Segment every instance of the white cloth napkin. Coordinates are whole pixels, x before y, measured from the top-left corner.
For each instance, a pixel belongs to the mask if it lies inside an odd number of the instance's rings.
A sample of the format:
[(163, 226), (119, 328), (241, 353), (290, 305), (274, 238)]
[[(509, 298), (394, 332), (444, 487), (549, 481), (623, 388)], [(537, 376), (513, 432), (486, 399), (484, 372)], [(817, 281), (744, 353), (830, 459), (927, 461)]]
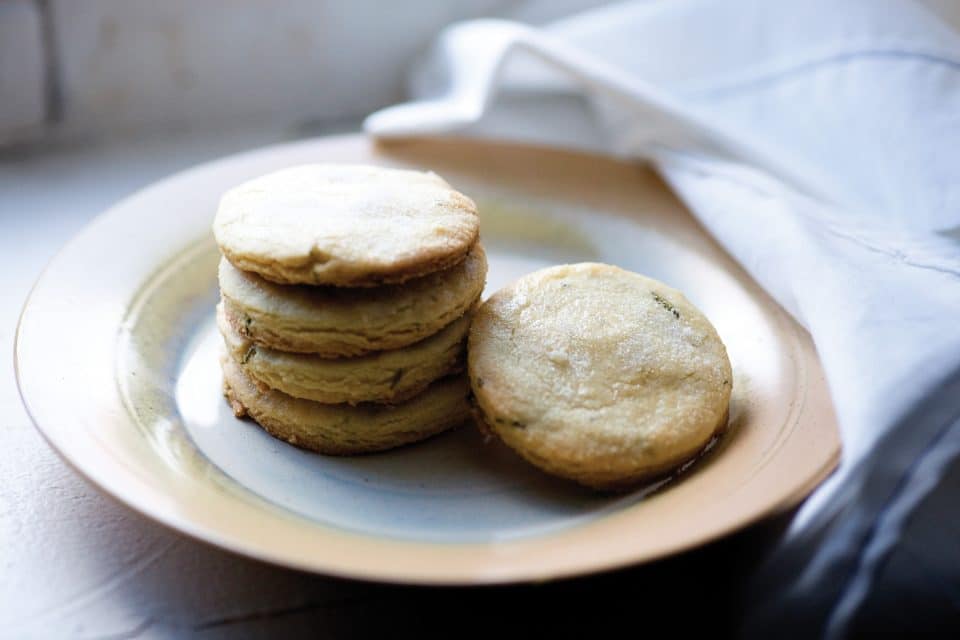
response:
[(414, 102), (381, 110), (366, 119), (367, 132), (382, 137), (458, 132), (578, 146), (651, 161), (710, 232), (813, 336), (825, 368), (841, 425), (844, 453), (840, 470), (805, 504), (766, 569), (749, 624), (757, 636), (778, 620), (799, 619), (813, 632), (842, 637), (870, 589), (878, 566), (898, 541), (906, 518), (960, 451), (960, 37), (928, 9), (907, 0), (768, 2), (761, 0), (670, 0), (621, 4), (585, 12), (538, 29), (507, 21), (471, 21), (446, 29), (412, 79)]

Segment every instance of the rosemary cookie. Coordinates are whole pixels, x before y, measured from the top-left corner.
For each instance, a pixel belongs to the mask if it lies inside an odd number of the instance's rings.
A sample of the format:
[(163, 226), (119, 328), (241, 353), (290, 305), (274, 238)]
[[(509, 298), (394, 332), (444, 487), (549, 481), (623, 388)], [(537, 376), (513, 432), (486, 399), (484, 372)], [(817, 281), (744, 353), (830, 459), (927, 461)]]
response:
[(469, 416), (469, 385), (464, 375), (444, 378), (430, 385), (425, 391), (404, 403), (395, 405), (373, 404), (325, 404), (293, 397), (254, 382), (231, 357), (224, 355), (221, 360), (224, 377), (224, 391), (237, 417), (248, 415), (273, 436), (299, 447), (330, 455), (349, 455), (375, 452), (422, 440), (464, 422)]
[(314, 164), (288, 168), (248, 181), (227, 192), (221, 199), (212, 229), (222, 253), (237, 267), (278, 283), (362, 287), (398, 283), (452, 266), (461, 261), (479, 237), (479, 223), (475, 204), (434, 173), (356, 165)]
[(624, 489), (646, 479), (665, 474), (695, 456), (726, 424), (732, 381), (731, 366), (724, 346), (711, 323), (679, 292), (655, 280), (608, 265), (585, 263), (552, 267), (530, 274), (494, 294), (475, 314), (468, 340), (468, 367), (476, 411), (484, 426), (526, 459), (546, 471), (600, 489)]
[(352, 289), (329, 287), (277, 285), (251, 273), (238, 270), (226, 260), (220, 260), (219, 279), (226, 320), (243, 336), (257, 344), (284, 351), (317, 354), (325, 358), (348, 357), (408, 346), (437, 332), (461, 316), (474, 305), (484, 287), (487, 268), (486, 258), (482, 246), (478, 242), (463, 261), (451, 268), (398, 285)]
[(351, 358), (326, 359), (310, 354), (290, 353), (256, 345), (242, 335), (227, 321), (221, 304), (218, 308), (217, 321), (228, 352), (252, 380), (295, 397), (326, 403), (355, 403), (366, 402), (396, 403), (416, 395), (437, 379), (463, 369), (465, 357), (465, 341), (470, 321), (469, 312), (434, 335), (407, 347)]

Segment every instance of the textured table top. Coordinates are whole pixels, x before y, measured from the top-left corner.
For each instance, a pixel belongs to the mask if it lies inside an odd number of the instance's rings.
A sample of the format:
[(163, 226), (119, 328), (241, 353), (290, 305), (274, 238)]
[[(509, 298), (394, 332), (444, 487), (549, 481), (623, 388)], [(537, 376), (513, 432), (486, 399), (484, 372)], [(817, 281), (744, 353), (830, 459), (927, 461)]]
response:
[[(141, 517), (99, 493), (58, 458), (33, 427), (20, 402), (10, 359), (0, 370), (0, 472), (0, 638), (67, 637), (96, 638), (179, 637), (189, 633), (203, 637), (364, 636), (403, 629), (429, 635), (446, 635), (457, 628), (477, 633), (502, 633), (509, 618), (510, 630), (533, 633), (586, 631), (610, 624), (667, 621), (686, 614), (695, 602), (696, 619), (684, 621), (729, 631), (738, 621), (740, 584), (783, 519), (775, 520), (699, 550), (643, 567), (600, 576), (549, 584), (491, 588), (448, 589), (378, 585), (304, 574), (246, 559), (192, 540)], [(120, 198), (172, 172), (210, 159), (300, 135), (275, 128), (247, 132), (167, 135), (37, 151), (7, 150), (0, 157), (0, 261), (0, 340), (12, 346), (18, 314), (34, 280), (57, 249), (94, 216)]]

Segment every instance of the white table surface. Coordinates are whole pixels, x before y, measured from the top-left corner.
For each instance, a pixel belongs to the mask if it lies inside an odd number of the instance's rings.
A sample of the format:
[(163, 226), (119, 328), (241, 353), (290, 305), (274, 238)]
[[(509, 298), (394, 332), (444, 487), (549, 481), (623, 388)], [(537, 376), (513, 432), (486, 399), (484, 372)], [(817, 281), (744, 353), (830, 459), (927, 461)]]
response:
[[(638, 569), (551, 585), (471, 589), (434, 589), (376, 585), (309, 575), (242, 558), (186, 538), (140, 516), (99, 493), (57, 457), (37, 433), (21, 404), (9, 358), (0, 371), (0, 638), (242, 637), (369, 636), (414, 628), (422, 635), (448, 635), (455, 625), (497, 631), (509, 615), (513, 631), (596, 629), (595, 610), (608, 622), (632, 620), (637, 601), (648, 601), (645, 617), (674, 615), (679, 604), (695, 597), (711, 626), (735, 624), (737, 608), (733, 604), (747, 567), (759, 557), (758, 548), (782, 522), (771, 522), (695, 552)], [(224, 155), (304, 134), (270, 127), (252, 131), (225, 133), (183, 133), (43, 150), (7, 150), (0, 152), (0, 330), (0, 341), (12, 347), (18, 314), (33, 282), (58, 248), (95, 215), (125, 195), (179, 169)]]

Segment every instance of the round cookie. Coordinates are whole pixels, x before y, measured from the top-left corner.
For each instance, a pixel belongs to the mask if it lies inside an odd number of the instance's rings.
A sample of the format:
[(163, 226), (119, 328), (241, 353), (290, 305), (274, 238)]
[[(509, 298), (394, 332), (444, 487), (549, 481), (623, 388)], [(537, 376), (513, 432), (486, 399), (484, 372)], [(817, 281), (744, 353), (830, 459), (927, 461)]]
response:
[(655, 280), (608, 265), (585, 263), (552, 267), (528, 275), (494, 294), (475, 314), (468, 341), (468, 369), (478, 416), (489, 430), (531, 462), (546, 471), (600, 489), (625, 489), (639, 482), (666, 473), (692, 458), (726, 425), (733, 376), (725, 347), (711, 324), (681, 293)]
[(469, 417), (468, 382), (464, 376), (453, 376), (435, 382), (419, 395), (399, 405), (365, 404), (355, 406), (323, 404), (293, 397), (254, 383), (231, 357), (224, 355), (221, 360), (224, 377), (224, 391), (237, 417), (250, 416), (272, 435), (299, 447), (331, 455), (349, 455), (375, 452), (422, 440), (464, 422)]
[(401, 282), (452, 266), (462, 260), (479, 236), (479, 223), (475, 204), (433, 173), (358, 165), (314, 164), (287, 168), (243, 183), (222, 195), (212, 229), (222, 253), (239, 269), (254, 272), (277, 283), (359, 287)]
[(276, 285), (254, 274), (238, 270), (225, 259), (220, 262), (219, 279), (226, 318), (240, 334), (258, 344), (284, 351), (316, 354), (326, 358), (353, 357), (372, 352), (401, 348), (430, 336), (460, 317), (473, 306), (483, 290), (487, 268), (486, 258), (482, 246), (478, 242), (464, 260), (456, 266), (403, 284), (363, 289)]
[(294, 397), (325, 403), (350, 403), (369, 402), (396, 403), (416, 395), (438, 378), (462, 370), (465, 362), (465, 341), (470, 322), (470, 313), (466, 314), (432, 336), (407, 347), (374, 353), (356, 358), (325, 359), (311, 354), (290, 353), (259, 346), (241, 335), (227, 320), (220, 304), (217, 315), (218, 325), (228, 352), (246, 374), (255, 381)]

